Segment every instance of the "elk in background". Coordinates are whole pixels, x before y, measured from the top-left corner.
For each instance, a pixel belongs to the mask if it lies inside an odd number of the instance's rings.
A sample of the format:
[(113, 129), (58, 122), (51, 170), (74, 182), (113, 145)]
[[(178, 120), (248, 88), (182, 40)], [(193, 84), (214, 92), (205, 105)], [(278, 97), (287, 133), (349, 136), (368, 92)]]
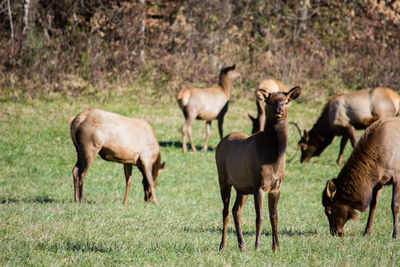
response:
[(341, 94), (333, 97), (329, 100), (317, 121), (309, 132), (305, 130), (299, 142), (299, 146), (301, 150), (301, 157), (300, 162), (308, 162), (312, 157), (320, 155), (323, 151), (332, 141), (335, 136), (342, 136), (337, 164), (341, 164), (343, 159), (343, 152), (349, 137), (353, 148), (356, 144), (356, 135), (355, 130), (366, 128), (378, 119), (397, 115), (399, 110), (400, 96), (392, 90), (388, 88), (377, 87), (375, 88), (361, 90), (351, 93)]
[(185, 117), (185, 122), (182, 128), (182, 132), (183, 140), (182, 144), (184, 153), (188, 152), (187, 151), (186, 139), (188, 134), (192, 150), (196, 152), (196, 149), (192, 139), (192, 124), (195, 119), (206, 121), (206, 138), (203, 146), (203, 150), (206, 151), (208, 147), (208, 140), (210, 135), (211, 121), (217, 119), (218, 121), (219, 134), (221, 139), (223, 138), (223, 125), (224, 117), (228, 109), (228, 105), (233, 89), (232, 81), (240, 75), (235, 71), (235, 65), (221, 69), (219, 79), (219, 83), (207, 89), (191, 88), (184, 89), (179, 92), (177, 96), (177, 101)]
[(341, 171), (336, 179), (328, 180), (322, 196), (322, 203), (325, 209), (325, 213), (328, 218), (331, 235), (344, 236), (344, 226), (349, 219), (358, 219), (356, 210), (364, 212), (369, 204), (370, 208), (368, 220), (364, 235), (368, 235), (372, 233), (373, 223), (375, 213), (381, 191), (383, 186), (393, 184), (392, 202), (393, 224), (393, 237), (398, 238), (398, 217), (400, 197), (400, 118), (396, 117), (392, 117), (376, 121), (366, 131), (356, 146), (349, 159)]
[(237, 132), (232, 133), (223, 138), (217, 147), (216, 152), (216, 162), (218, 173), (220, 189), (223, 205), (223, 221), (222, 240), (220, 244), (220, 251), (224, 251), (226, 241), (227, 227), (229, 219), (229, 205), (232, 185), (237, 191), (236, 200), (232, 211), (237, 234), (239, 249), (244, 251), (245, 247), (241, 224), (242, 210), (248, 198), (248, 194), (253, 194), (254, 198), (256, 214), (256, 237), (255, 246), (258, 251), (259, 247), (259, 239), (263, 221), (262, 213), (264, 193), (268, 193), (268, 202), (270, 219), (272, 227), (272, 246), (273, 250), (279, 249), (278, 234), (277, 229), (278, 219), (277, 206), (280, 195), (280, 186), (285, 175), (286, 151), (288, 139), (287, 124), (287, 118), (289, 106), (291, 101), (299, 97), (301, 93), (300, 87), (296, 87), (287, 92), (269, 93), (262, 89), (257, 90), (257, 96), (264, 101), (266, 110), (267, 120), (265, 131), (260, 131), (250, 137), (243, 133)]
[[(258, 98), (256, 93), (257, 116), (255, 119), (252, 115), (248, 114), (248, 116), (252, 122), (252, 134), (253, 134), (259, 131), (263, 131), (265, 127), (266, 117), (266, 112), (264, 106), (263, 100)], [(287, 92), (289, 89), (281, 82), (280, 81), (273, 78), (263, 80), (258, 86), (257, 89), (262, 89), (269, 93), (282, 92)]]
[(77, 163), (73, 169), (74, 191), (74, 196), (75, 202), (80, 202), (84, 201), (83, 185), (85, 177), (96, 155), (99, 154), (104, 160), (116, 162), (123, 164), (126, 181), (126, 187), (124, 203), (128, 204), (128, 196), (132, 180), (132, 166), (136, 164), (143, 176), (142, 182), (145, 194), (144, 199), (148, 202), (153, 201), (157, 204), (157, 199), (155, 193), (155, 188), (157, 184), (157, 178), (159, 174), (164, 168), (165, 162), (161, 163), (160, 149), (158, 141), (152, 128), (146, 121), (139, 119), (125, 117), (117, 114), (96, 109), (88, 109), (78, 114), (76, 117), (70, 119), (71, 123), (70, 130), (72, 140), (77, 152)]

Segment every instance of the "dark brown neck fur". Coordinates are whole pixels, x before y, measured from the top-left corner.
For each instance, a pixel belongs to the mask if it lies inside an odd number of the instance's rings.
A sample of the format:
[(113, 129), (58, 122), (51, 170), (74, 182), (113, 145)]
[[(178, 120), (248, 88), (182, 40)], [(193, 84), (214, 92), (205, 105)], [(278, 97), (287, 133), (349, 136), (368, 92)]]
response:
[(358, 210), (363, 211), (367, 208), (371, 200), (372, 192), (373, 189), (378, 182), (380, 169), (377, 165), (379, 155), (376, 151), (380, 151), (374, 146), (364, 146), (361, 142), (353, 152), (351, 156), (339, 174), (336, 182), (337, 190), (337, 197), (341, 202), (345, 202), (353, 208)]
[[(267, 119), (265, 132), (260, 132), (263, 136), (263, 143), (262, 147), (263, 151), (268, 151), (270, 154), (272, 150), (276, 156), (270, 158), (275, 158), (275, 162), (279, 164), (282, 160), (285, 161), (285, 155), (288, 141), (287, 126), (287, 120), (278, 120), (280, 121), (275, 120)], [(268, 162), (271, 163), (273, 162)]]
[(329, 123), (329, 104), (327, 104), (324, 109), (321, 115), (310, 131), (309, 134), (309, 140), (308, 145), (317, 147), (316, 148), (316, 152), (315, 150), (314, 156), (316, 156), (320, 155), (323, 151), (332, 141), (335, 135), (334, 134), (330, 128)]

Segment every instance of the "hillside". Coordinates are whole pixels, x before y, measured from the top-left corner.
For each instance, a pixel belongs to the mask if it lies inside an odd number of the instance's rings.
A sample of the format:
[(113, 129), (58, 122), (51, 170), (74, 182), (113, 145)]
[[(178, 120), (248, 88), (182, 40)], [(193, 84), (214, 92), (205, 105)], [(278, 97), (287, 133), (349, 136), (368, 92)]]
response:
[(236, 63), (243, 77), (234, 84), (240, 89), (234, 97), (250, 96), (259, 80), (268, 77), (275, 77), (290, 85), (300, 85), (307, 90), (304, 99), (330, 95), (338, 92), (376, 86), (385, 86), (400, 90), (400, 2), (368, 0), (348, 1), (305, 0), (291, 1), (278, 0), (272, 1), (247, 0), (237, 1), (230, 0), (216, 1), (207, 0), (171, 1), (162, 0), (116, 1), (97, 0), (93, 1), (51, 0), (10, 1), (10, 7), (5, 0), (0, 0), (0, 99), (5, 100), (26, 95), (34, 96), (56, 91), (71, 96), (94, 94), (100, 91), (126, 90), (130, 88), (149, 95), (172, 96), (182, 86), (193, 85), (204, 86), (216, 82), (219, 68), (225, 65)]

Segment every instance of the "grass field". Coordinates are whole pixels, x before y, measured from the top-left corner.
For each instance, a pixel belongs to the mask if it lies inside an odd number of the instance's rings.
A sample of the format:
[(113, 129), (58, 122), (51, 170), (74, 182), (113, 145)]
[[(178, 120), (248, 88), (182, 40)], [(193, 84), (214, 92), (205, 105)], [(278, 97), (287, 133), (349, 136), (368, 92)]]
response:
[[(321, 194), (327, 178), (335, 177), (341, 168), (336, 163), (339, 142), (338, 138), (319, 158), (313, 158), (308, 165), (300, 164), (298, 158), (287, 165), (278, 207), (279, 215), (278, 232), (282, 249), (274, 254), (271, 249), (271, 229), (268, 217), (268, 205), (264, 205), (264, 222), (259, 253), (254, 250), (255, 232), (255, 220), (254, 203), (251, 196), (244, 209), (243, 228), (247, 251), (239, 252), (232, 216), (230, 220), (227, 241), (227, 250), (222, 254), (217, 251), (221, 236), (222, 218), (222, 207), (213, 150), (219, 142), (217, 123), (213, 122), (210, 143), (211, 151), (183, 154), (180, 145), (181, 139), (180, 128), (183, 122), (183, 117), (175, 102), (165, 99), (155, 102), (148, 98), (140, 99), (133, 93), (124, 95), (115, 93), (106, 97), (67, 99), (55, 95), (40, 99), (0, 103), (0, 265), (22, 266), (31, 265), (177, 265), (183, 266), (212, 265), (255, 265), (396, 266), (400, 264), (400, 241), (391, 238), (392, 222), (390, 206), (391, 188), (387, 187), (383, 191), (374, 224), (374, 234), (369, 237), (361, 237), (366, 223), (367, 213), (360, 214), (360, 222), (349, 222), (345, 227), (346, 236), (342, 238), (333, 237), (329, 234), (328, 223), (321, 204)], [(148, 120), (155, 130), (161, 145), (162, 157), (166, 162), (166, 170), (159, 176), (157, 191), (159, 205), (145, 204), (140, 172), (136, 168), (128, 206), (122, 205), (125, 183), (122, 165), (103, 161), (97, 157), (85, 180), (86, 205), (73, 203), (72, 169), (76, 161), (76, 155), (70, 137), (67, 119), (88, 107), (96, 107), (122, 114)], [(231, 103), (225, 122), (225, 134), (234, 131), (250, 133), (251, 127), (247, 112), (255, 113), (255, 106), (252, 100), (239, 100)], [(289, 121), (297, 121), (303, 127), (310, 128), (322, 109), (322, 104), (293, 103), (289, 113)], [(198, 146), (203, 144), (205, 133), (204, 122), (195, 122), (193, 135)], [(289, 157), (294, 153), (298, 139), (298, 132), (290, 125)], [(345, 152), (345, 159), (352, 153), (349, 144)], [(232, 207), (235, 194), (234, 190), (230, 201)]]

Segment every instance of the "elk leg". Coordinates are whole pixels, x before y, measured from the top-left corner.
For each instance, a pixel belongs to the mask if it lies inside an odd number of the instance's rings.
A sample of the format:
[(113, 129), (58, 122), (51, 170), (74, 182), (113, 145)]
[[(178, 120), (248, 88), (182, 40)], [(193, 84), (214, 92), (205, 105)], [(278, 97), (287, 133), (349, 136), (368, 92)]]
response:
[(186, 137), (188, 134), (189, 136), (189, 140), (193, 151), (196, 151), (196, 149), (193, 143), (192, 136), (192, 128), (191, 126), (196, 117), (196, 116), (195, 112), (192, 112), (186, 111), (185, 116), (185, 122), (182, 128), (182, 133), (183, 139), (182, 144), (183, 148), (183, 152), (185, 153), (187, 152)]
[(264, 191), (261, 189), (259, 189), (254, 196), (255, 209), (256, 213), (256, 237), (255, 246), (256, 250), (259, 250), (259, 239), (263, 223), (263, 215), (262, 217), (263, 203)]
[(382, 186), (377, 186), (373, 188), (372, 198), (370, 204), (370, 209), (367, 224), (366, 228), (363, 235), (365, 236), (368, 235), (372, 234), (374, 217), (375, 213), (379, 201), (380, 193), (381, 195)]
[(143, 163), (142, 163), (140, 168), (139, 168), (142, 173), (143, 177), (142, 184), (143, 184), (145, 196), (144, 199), (146, 202), (150, 202), (153, 201), (156, 205), (158, 202), (155, 192), (153, 177), (151, 172), (151, 168), (147, 166), (143, 165)]
[(80, 173), (79, 182), (79, 191), (80, 195), (79, 197), (79, 201), (82, 202), (84, 201), (84, 195), (83, 186), (86, 175), (91, 166), (95, 156), (96, 156), (99, 150), (99, 149), (94, 148), (92, 149), (86, 153), (84, 162), (82, 166), (82, 170), (81, 174), (79, 171), (78, 174)]
[(340, 148), (339, 155), (337, 160), (337, 164), (341, 165), (342, 164), (343, 156), (344, 149), (348, 141), (349, 137), (346, 133), (344, 136), (343, 134), (340, 144)]
[(188, 152), (187, 151), (187, 128), (186, 123), (185, 123), (182, 128), (181, 133), (182, 131), (182, 148), (184, 153)]
[(398, 236), (398, 218), (399, 208), (400, 202), (399, 204), (400, 198), (400, 192), (399, 183), (395, 182), (393, 185), (392, 201), (392, 205), (393, 223), (393, 232), (392, 236), (393, 238), (397, 238)]
[(74, 188), (74, 201), (77, 202), (79, 201), (80, 192), (79, 191), (79, 172), (81, 164), (78, 158), (78, 160), (72, 172), (73, 176)]
[(207, 151), (208, 145), (208, 141), (210, 136), (211, 126), (211, 121), (206, 121), (206, 137), (205, 142), (203, 148), (204, 151)]
[(96, 154), (97, 154), (99, 150), (94, 147), (93, 148), (81, 149), (77, 149), (78, 153), (78, 160), (73, 170), (74, 184), (75, 198), (75, 202), (83, 202), (84, 198), (83, 185), (88, 169), (89, 170), (92, 163)]
[(248, 195), (244, 195), (238, 192), (237, 193), (236, 200), (233, 208), (232, 211), (233, 216), (237, 233), (238, 244), (241, 251), (243, 251), (246, 249), (245, 247), (242, 230), (241, 220), (243, 207), (246, 202), (248, 198)]
[(218, 120), (218, 127), (220, 139), (224, 138), (223, 137), (223, 128), (224, 116), (219, 116), (217, 120)]
[(79, 147), (74, 141), (74, 145), (77, 152), (77, 161), (74, 168), (73, 167), (72, 175), (73, 173), (74, 191), (74, 201), (77, 202), (79, 201), (80, 191), (79, 186), (80, 174), (82, 169), (82, 165), (83, 157), (82, 157), (80, 152), (79, 151)]
[(272, 231), (272, 247), (273, 251), (278, 250), (279, 250), (278, 231), (277, 233), (278, 217), (277, 206), (280, 196), (280, 191), (273, 191), (275, 192), (270, 192), (268, 195), (268, 199), (269, 213)]
[(128, 203), (128, 197), (130, 190), (132, 179), (132, 164), (124, 164), (124, 172), (126, 180), (126, 187), (124, 199), (124, 204), (127, 205)]
[(350, 139), (351, 143), (353, 147), (353, 149), (356, 145), (357, 141), (356, 137), (356, 133), (354, 127), (350, 125), (350, 126), (347, 127), (347, 132)]
[(231, 191), (231, 186), (226, 184), (222, 184), (220, 181), (220, 191), (223, 204), (223, 213), (222, 211), (223, 222), (222, 239), (220, 244), (219, 249), (222, 253), (225, 249), (226, 240), (228, 221), (229, 223), (229, 206)]

